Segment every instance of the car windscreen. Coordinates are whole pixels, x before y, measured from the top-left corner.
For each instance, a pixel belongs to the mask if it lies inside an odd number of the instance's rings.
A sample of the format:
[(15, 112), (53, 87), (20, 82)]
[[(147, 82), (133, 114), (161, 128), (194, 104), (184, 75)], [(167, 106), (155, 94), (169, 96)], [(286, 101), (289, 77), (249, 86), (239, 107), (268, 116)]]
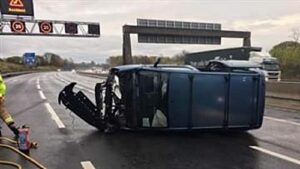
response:
[(278, 64), (276, 63), (270, 64), (266, 64), (266, 63), (262, 65), (264, 70), (274, 71), (278, 71), (280, 68)]

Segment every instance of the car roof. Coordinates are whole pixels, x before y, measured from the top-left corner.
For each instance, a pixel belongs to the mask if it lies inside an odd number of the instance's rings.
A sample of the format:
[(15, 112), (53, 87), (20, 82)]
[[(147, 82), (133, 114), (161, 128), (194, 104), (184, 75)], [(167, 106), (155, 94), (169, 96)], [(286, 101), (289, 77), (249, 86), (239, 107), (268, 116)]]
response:
[(220, 63), (226, 66), (226, 67), (235, 68), (260, 68), (262, 67), (258, 64), (250, 61), (234, 60), (213, 60), (209, 62), (211, 63), (215, 62)]

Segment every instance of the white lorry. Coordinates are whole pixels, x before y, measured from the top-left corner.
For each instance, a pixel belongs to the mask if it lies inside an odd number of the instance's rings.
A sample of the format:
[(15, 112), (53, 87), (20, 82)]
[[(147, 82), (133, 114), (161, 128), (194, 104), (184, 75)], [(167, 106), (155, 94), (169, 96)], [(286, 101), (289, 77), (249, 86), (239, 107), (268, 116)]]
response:
[(249, 61), (259, 64), (260, 64), (265, 72), (266, 81), (274, 80), (276, 81), (280, 81), (281, 79), (281, 72), (278, 60), (270, 55), (269, 53), (264, 51), (260, 52), (252, 51), (250, 54)]
[(185, 59), (185, 64), (189, 65), (193, 65), (195, 67), (199, 69), (202, 69), (206, 67), (210, 60), (239, 60), (250, 61), (255, 63), (261, 66), (264, 71), (265, 75), (267, 81), (271, 80), (274, 81), (280, 81), (281, 79), (281, 73), (279, 63), (277, 59), (273, 57), (268, 53), (266, 52), (262, 52), (262, 48), (258, 47), (239, 47), (235, 48), (230, 48), (207, 51), (204, 51), (193, 53), (186, 54)]

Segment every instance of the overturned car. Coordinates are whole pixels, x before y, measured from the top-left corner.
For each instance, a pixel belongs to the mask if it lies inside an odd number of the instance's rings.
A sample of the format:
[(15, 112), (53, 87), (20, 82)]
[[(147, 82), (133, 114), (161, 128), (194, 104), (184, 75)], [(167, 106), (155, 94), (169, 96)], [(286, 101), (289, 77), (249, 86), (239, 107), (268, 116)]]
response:
[(59, 103), (63, 104), (86, 122), (102, 131), (109, 132), (115, 131), (119, 129), (138, 130), (182, 130), (205, 129), (237, 129), (244, 130), (260, 128), (262, 124), (263, 118), (265, 99), (265, 81), (264, 74), (258, 69), (243, 63), (243, 68), (239, 69), (238, 63), (233, 62), (228, 64), (221, 62), (221, 64), (231, 67), (235, 69), (213, 69), (199, 70), (191, 66), (149, 65), (127, 65), (116, 67), (111, 69), (105, 82), (97, 84), (95, 88), (95, 104), (81, 91), (76, 93), (72, 90), (77, 83), (71, 83), (62, 90), (59, 95)]

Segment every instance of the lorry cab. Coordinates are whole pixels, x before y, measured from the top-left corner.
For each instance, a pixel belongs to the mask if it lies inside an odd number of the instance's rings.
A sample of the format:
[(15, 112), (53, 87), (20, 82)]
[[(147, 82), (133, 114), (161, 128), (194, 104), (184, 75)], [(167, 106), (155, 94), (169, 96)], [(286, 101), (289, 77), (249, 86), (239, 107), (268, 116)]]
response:
[(249, 61), (235, 60), (211, 60), (206, 67), (205, 70), (210, 71), (228, 72), (246, 72), (258, 70), (262, 70), (264, 68), (260, 65)]
[(272, 80), (279, 81), (281, 80), (281, 72), (279, 62), (277, 59), (277, 58), (272, 57), (268, 52), (250, 52), (250, 56), (249, 61), (251, 61), (253, 62), (261, 65), (263, 70), (265, 70), (265, 73), (266, 81)]
[(116, 67), (111, 69), (105, 82), (97, 84), (95, 88), (95, 104), (80, 91), (76, 93), (73, 89), (76, 83), (72, 83), (64, 88), (59, 95), (59, 102), (63, 104), (72, 111), (88, 123), (102, 131), (113, 131), (121, 129), (134, 130), (183, 130), (206, 129), (240, 129), (245, 130), (259, 128), (262, 124), (264, 110), (265, 82), (264, 76), (262, 72), (258, 70), (257, 71), (247, 70), (238, 72), (218, 71), (200, 71), (192, 66), (150, 65), (127, 65)]

